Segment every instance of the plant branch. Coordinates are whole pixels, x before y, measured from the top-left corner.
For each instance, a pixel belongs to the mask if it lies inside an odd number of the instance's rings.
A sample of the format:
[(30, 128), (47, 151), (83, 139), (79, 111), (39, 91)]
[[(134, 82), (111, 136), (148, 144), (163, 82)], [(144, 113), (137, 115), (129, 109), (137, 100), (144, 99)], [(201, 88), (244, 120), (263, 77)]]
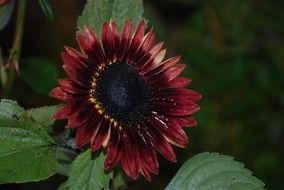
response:
[(18, 63), (20, 58), (22, 41), (23, 35), (24, 25), (26, 6), (26, 0), (19, 0), (17, 5), (17, 10), (16, 27), (15, 32), (13, 45), (10, 53), (7, 71), (7, 81), (3, 89), (4, 97), (7, 97), (9, 94), (15, 79), (16, 74), (18, 70)]

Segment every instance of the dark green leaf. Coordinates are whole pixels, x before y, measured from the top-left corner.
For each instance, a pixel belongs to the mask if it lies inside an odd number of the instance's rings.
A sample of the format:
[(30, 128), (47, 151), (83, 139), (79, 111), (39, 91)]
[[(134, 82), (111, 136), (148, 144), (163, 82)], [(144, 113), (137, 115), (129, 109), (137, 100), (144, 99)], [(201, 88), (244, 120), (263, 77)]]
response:
[(41, 125), (49, 132), (53, 131), (52, 130), (52, 128), (51, 128), (54, 123), (53, 115), (54, 115), (57, 110), (58, 110), (60, 106), (59, 105), (56, 105), (52, 106), (46, 106), (38, 108), (34, 108), (26, 111), (25, 114), (25, 116), (30, 118), (34, 121)]
[(71, 171), (69, 177), (69, 178), (64, 186), (59, 189), (65, 189), (63, 188), (70, 190), (92, 190), (96, 189), (100, 190), (103, 189), (107, 190), (109, 186), (109, 182), (112, 178), (114, 173), (110, 172), (106, 172), (104, 169), (104, 161), (105, 157), (103, 153), (102, 152), (98, 155), (95, 158), (90, 149), (89, 149), (77, 157), (73, 163), (72, 164)]
[(19, 118), (22, 113), (23, 113), (24, 109), (18, 105), (16, 101), (11, 100), (7, 99), (2, 99), (0, 103), (0, 119), (14, 119), (15, 117)]
[(138, 22), (142, 20), (143, 10), (143, 0), (88, 0), (83, 11), (82, 16), (79, 17), (78, 22), (78, 27), (79, 31), (83, 31), (84, 25), (88, 25), (92, 26), (98, 35), (99, 37), (101, 33), (101, 29), (103, 22), (109, 22), (111, 17), (114, 19), (120, 32), (121, 32), (126, 20), (128, 19), (132, 20), (134, 26), (137, 26)]
[(135, 27), (136, 27), (143, 18), (143, 0), (115, 0), (113, 4), (112, 17), (115, 21), (117, 25), (119, 31), (121, 32), (125, 23), (125, 22), (127, 19), (131, 19), (132, 22)]
[(100, 36), (102, 24), (103, 22), (108, 21), (110, 20), (112, 13), (112, 5), (114, 1), (115, 0), (88, 0), (87, 3), (84, 8), (81, 16), (79, 17), (77, 25), (79, 30), (79, 31), (83, 31), (85, 25), (88, 25), (93, 27), (93, 28), (99, 36)]
[(15, 0), (12, 0), (7, 3), (1, 6), (0, 7), (0, 31), (6, 26), (9, 21), (10, 18), (14, 9)]
[(43, 12), (45, 15), (49, 20), (53, 20), (54, 19), (54, 15), (52, 9), (50, 5), (49, 0), (39, 0), (39, 3)]
[(57, 82), (56, 82), (59, 76), (57, 68), (48, 60), (40, 58), (31, 58), (22, 64), (21, 69), (20, 77), (33, 89), (39, 93), (46, 95), (48, 95), (53, 88), (57, 86)]
[(22, 117), (24, 110), (15, 101), (7, 100), (2, 100), (0, 104), (0, 180), (0, 184), (7, 183), (17, 183), (42, 180), (47, 178), (56, 172), (56, 160), (54, 142), (53, 140), (42, 127), (41, 125), (32, 120)]
[(230, 190), (259, 190), (264, 189), (264, 183), (258, 179), (252, 176), (252, 172), (245, 168), (243, 164), (239, 162), (233, 160), (233, 158), (229, 156), (221, 155), (217, 153), (202, 153), (193, 157), (186, 162), (179, 170), (165, 190), (207, 190), (215, 189)]

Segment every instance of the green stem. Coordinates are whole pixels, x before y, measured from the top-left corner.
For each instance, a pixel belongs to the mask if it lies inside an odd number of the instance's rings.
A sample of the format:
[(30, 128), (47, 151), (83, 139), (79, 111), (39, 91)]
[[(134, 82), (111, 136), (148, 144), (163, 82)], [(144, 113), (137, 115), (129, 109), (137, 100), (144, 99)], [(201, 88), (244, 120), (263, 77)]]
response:
[(3, 87), (6, 83), (7, 75), (6, 77), (6, 72), (4, 67), (4, 63), (2, 54), (2, 50), (0, 46), (0, 73), (1, 87)]
[(17, 71), (16, 68), (18, 65), (19, 60), (20, 58), (22, 41), (23, 35), (24, 25), (26, 6), (26, 0), (20, 0), (16, 2), (18, 3), (17, 7), (17, 11), (16, 26), (14, 39), (13, 46), (10, 53), (9, 60), (9, 66), (10, 66), (7, 71), (7, 81), (5, 85), (4, 86), (3, 91), (4, 97), (7, 97), (9, 94), (15, 79)]

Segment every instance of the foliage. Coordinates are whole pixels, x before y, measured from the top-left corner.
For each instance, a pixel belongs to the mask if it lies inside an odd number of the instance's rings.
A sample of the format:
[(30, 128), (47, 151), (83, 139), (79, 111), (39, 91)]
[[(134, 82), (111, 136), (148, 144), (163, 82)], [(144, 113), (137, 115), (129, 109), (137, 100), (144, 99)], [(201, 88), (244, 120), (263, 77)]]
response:
[(82, 14), (78, 20), (78, 27), (79, 31), (83, 31), (84, 26), (88, 25), (92, 26), (98, 35), (99, 37), (101, 32), (101, 27), (104, 22), (108, 22), (111, 18), (115, 20), (119, 31), (121, 32), (126, 20), (130, 18), (134, 25), (137, 26), (139, 21), (141, 21), (143, 12), (143, 5), (142, 0), (88, 0), (88, 3), (86, 4)]
[(15, 0), (11, 0), (11, 1), (3, 5), (0, 5), (0, 31), (7, 25), (9, 21), (11, 16), (14, 9)]
[(165, 190), (208, 190), (213, 189), (236, 190), (249, 190), (254, 189), (263, 190), (264, 183), (259, 180), (251, 175), (251, 172), (243, 167), (244, 165), (238, 162), (234, 161), (232, 157), (223, 155), (220, 155), (216, 153), (203, 153), (195, 156), (186, 161), (176, 174), (175, 176)]
[(53, 139), (49, 136), (39, 123), (28, 117), (23, 117), (25, 111), (16, 102), (8, 100), (2, 100), (0, 104), (0, 144), (1, 148), (0, 153), (0, 184), (15, 182), (20, 183), (18, 182), (36, 181), (45, 179), (54, 174), (56, 171), (55, 148)]
[(50, 5), (49, 0), (38, 0), (42, 10), (45, 15), (49, 20), (53, 20), (54, 18), (53, 10), (52, 9)]
[(105, 157), (103, 153), (102, 152), (98, 155), (94, 156), (91, 152), (89, 148), (88, 150), (78, 156), (72, 164), (70, 173), (69, 178), (59, 189), (60, 190), (66, 190), (64, 189), (73, 190), (84, 190), (103, 189), (107, 190), (109, 188), (110, 180), (112, 179), (113, 173), (111, 172), (106, 172), (104, 169), (104, 161)]
[(41, 58), (31, 58), (27, 60), (26, 60), (24, 64), (22, 65), (21, 70), (20, 77), (33, 89), (39, 93), (46, 95), (48, 95), (52, 89), (56, 87), (57, 83), (56, 80), (57, 80), (59, 76), (57, 68), (52, 64), (49, 60)]

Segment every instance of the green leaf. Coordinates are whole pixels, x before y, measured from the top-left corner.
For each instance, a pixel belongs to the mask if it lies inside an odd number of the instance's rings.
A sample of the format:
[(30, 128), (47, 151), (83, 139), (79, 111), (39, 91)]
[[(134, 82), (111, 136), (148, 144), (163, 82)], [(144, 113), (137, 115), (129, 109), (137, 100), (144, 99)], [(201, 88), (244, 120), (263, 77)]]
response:
[(86, 25), (92, 26), (98, 35), (99, 36), (100, 36), (102, 24), (105, 21), (109, 21), (112, 15), (112, 5), (114, 0), (88, 0), (87, 3), (84, 8), (82, 14), (79, 18), (77, 24), (79, 31), (82, 32), (84, 28), (85, 24)]
[(21, 69), (20, 77), (34, 90), (41, 94), (48, 95), (51, 90), (55, 87), (57, 86), (57, 80), (59, 76), (58, 71), (55, 65), (54, 65), (48, 60), (40, 58), (31, 58), (26, 61), (26, 62), (22, 64)]
[(106, 172), (104, 169), (104, 161), (105, 157), (103, 153), (102, 152), (98, 155), (94, 156), (90, 150), (89, 148), (88, 150), (78, 156), (72, 164), (70, 173), (69, 178), (66, 183), (61, 189), (63, 190), (64, 188), (70, 190), (91, 190), (96, 189), (100, 190), (103, 189), (107, 190), (109, 186), (109, 182), (113, 177), (113, 173), (111, 172)]
[(55, 105), (53, 106), (46, 106), (38, 108), (34, 108), (26, 111), (25, 113), (25, 117), (28, 117), (34, 121), (39, 124), (49, 132), (53, 131), (52, 130), (52, 128), (51, 128), (54, 123), (55, 119), (54, 121), (53, 116), (57, 110), (58, 110), (60, 106), (59, 105)]
[(63, 182), (59, 187), (58, 190), (68, 190), (67, 185), (67, 181)]
[(50, 20), (54, 20), (54, 15), (52, 9), (50, 5), (49, 0), (39, 0), (39, 3), (43, 12), (48, 19)]
[(114, 176), (113, 183), (112, 185), (114, 189), (123, 189), (125, 188), (127, 183), (127, 179), (129, 179), (122, 170), (118, 170), (117, 174), (115, 171), (114, 173), (116, 173)]
[(135, 27), (136, 27), (143, 18), (143, 0), (115, 0), (113, 4), (112, 17), (115, 21), (117, 25), (119, 31), (121, 32), (125, 23), (125, 22), (127, 19), (131, 19), (132, 22)]
[(3, 5), (0, 5), (0, 31), (7, 25), (9, 21), (13, 11), (14, 10), (15, 0), (12, 0), (7, 3)]
[(41, 125), (30, 119), (23, 117), (24, 109), (19, 106), (15, 101), (7, 100), (1, 100), (0, 105), (0, 180), (0, 184), (9, 183), (18, 183), (32, 181), (37, 181), (45, 179), (56, 173), (56, 160), (54, 142), (53, 140), (42, 127)]
[(0, 119), (10, 119), (19, 118), (22, 113), (23, 113), (24, 109), (18, 105), (16, 101), (11, 100), (7, 99), (2, 99), (0, 103)]
[(77, 156), (77, 152), (76, 154), (75, 152), (65, 148), (66, 147), (58, 147), (56, 153), (57, 163), (58, 161), (57, 169), (57, 173), (65, 176), (69, 177), (70, 172), (71, 168), (71, 165), (73, 161)]
[(239, 162), (234, 161), (232, 157), (215, 153), (202, 153), (193, 157), (186, 162), (179, 170), (167, 187), (166, 190), (209, 190), (213, 189), (224, 190), (259, 190), (264, 189), (264, 183), (258, 179), (252, 176), (252, 172), (245, 168), (243, 164)]
[(117, 25), (119, 32), (121, 32), (124, 25), (127, 19), (130, 19), (134, 25), (136, 27), (141, 20), (143, 19), (142, 15), (143, 15), (143, 0), (88, 0), (86, 4), (82, 14), (79, 18), (77, 23), (79, 31), (82, 32), (85, 25), (89, 25), (93, 27), (99, 37), (100, 35), (103, 22), (109, 22), (111, 17), (114, 19)]

